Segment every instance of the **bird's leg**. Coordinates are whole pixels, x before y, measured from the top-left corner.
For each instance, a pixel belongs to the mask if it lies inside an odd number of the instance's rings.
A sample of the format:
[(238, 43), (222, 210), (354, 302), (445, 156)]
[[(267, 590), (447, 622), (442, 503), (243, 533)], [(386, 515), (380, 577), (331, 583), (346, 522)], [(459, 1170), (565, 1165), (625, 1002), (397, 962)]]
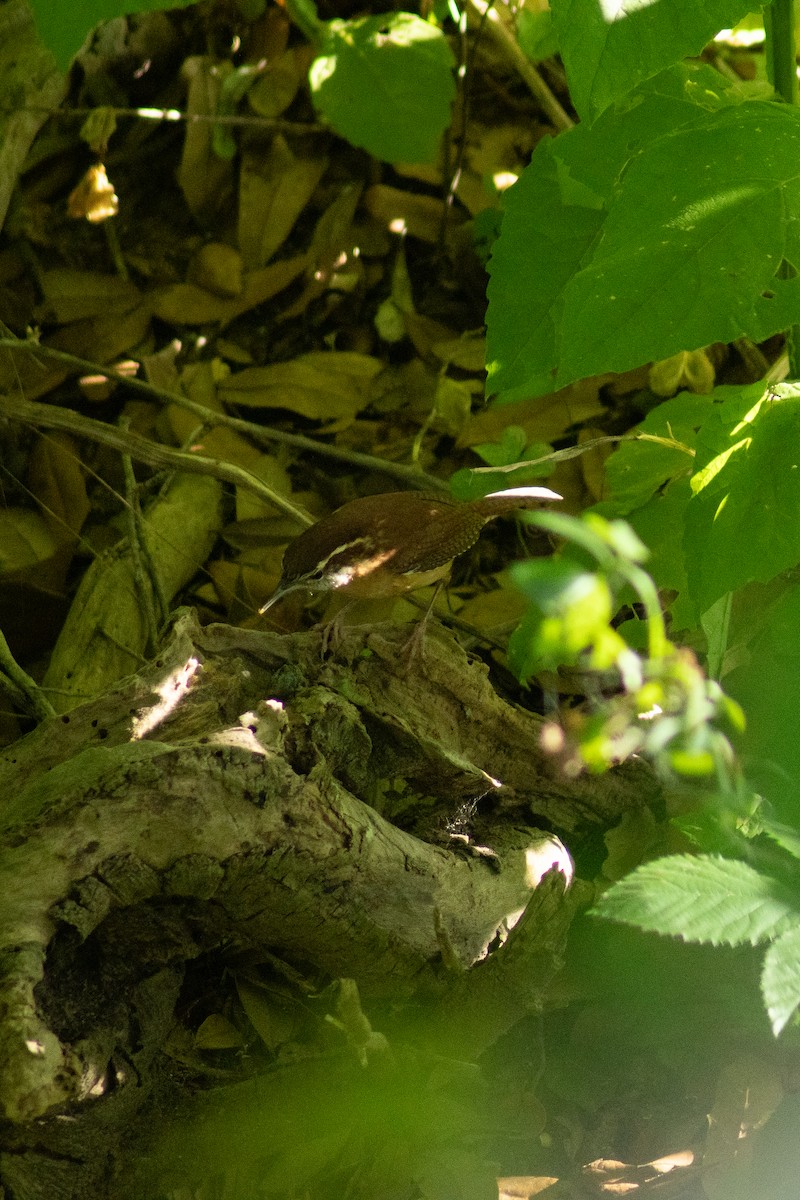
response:
[(323, 659), (327, 658), (329, 654), (335, 655), (343, 640), (344, 616), (358, 601), (350, 600), (340, 607), (331, 619), (324, 622), (322, 629), (320, 654)]
[(415, 626), (403, 649), (403, 656), (405, 660), (405, 670), (410, 669), (419, 654), (424, 663), (424, 639), (426, 628), (436, 601), (446, 581), (440, 580), (435, 586), (430, 600), (421, 619)]

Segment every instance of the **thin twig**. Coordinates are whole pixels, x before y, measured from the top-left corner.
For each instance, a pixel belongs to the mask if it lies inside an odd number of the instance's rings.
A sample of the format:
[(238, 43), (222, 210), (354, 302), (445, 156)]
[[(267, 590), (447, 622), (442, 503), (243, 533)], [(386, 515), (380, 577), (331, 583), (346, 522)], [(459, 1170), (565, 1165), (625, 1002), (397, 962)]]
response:
[(574, 446), (557, 450), (536, 458), (499, 466), (472, 468), (470, 474), (510, 473), (526, 468), (548, 463), (560, 462), (579, 457), (584, 453), (603, 445), (623, 443), (629, 441), (645, 441), (657, 444), (666, 448), (677, 450), (693, 458), (697, 454), (693, 448), (673, 438), (641, 432), (631, 432), (620, 435), (607, 435), (587, 440)]
[(159, 444), (139, 435), (80, 415), (68, 409), (10, 398), (0, 396), (0, 415), (37, 428), (62, 429), (78, 437), (108, 446), (139, 461), (151, 466), (211, 476), (245, 489), (294, 518), (305, 527), (313, 524), (313, 519), (303, 510), (265, 485), (256, 475), (234, 464), (199, 454), (189, 453)]
[(536, 68), (526, 56), (496, 10), (488, 0), (468, 0), (469, 7), (483, 19), (487, 20), (487, 30), (503, 53), (508, 58), (555, 127), (561, 131), (566, 131), (575, 125)]
[[(233, 127), (258, 126), (274, 131), (307, 135), (325, 133), (336, 136), (335, 131), (328, 125), (312, 122), (298, 122), (281, 118), (271, 118), (253, 115), (190, 113), (175, 108), (140, 107), (142, 108), (109, 106), (115, 117), (134, 117), (139, 119), (160, 122), (180, 122), (195, 123), (202, 122)], [(97, 112), (97, 107), (78, 107), (62, 106), (57, 108), (27, 104), (22, 111), (45, 115), (51, 118), (85, 117)], [(0, 107), (0, 115), (9, 115), (21, 111), (18, 107)]]
[(54, 708), (36, 683), (15, 660), (4, 636), (0, 631), (0, 682), (4, 682), (7, 689), (17, 703), (23, 703), (26, 710), (39, 720), (44, 720), (56, 715)]
[[(158, 643), (158, 632), (169, 611), (169, 606), (163, 593), (147, 540), (139, 499), (139, 493), (133, 469), (133, 462), (130, 454), (122, 454), (122, 461), (127, 502), (124, 507), (125, 512), (133, 571), (134, 584), (137, 589), (146, 632), (146, 644), (151, 654), (155, 654)], [(118, 426), (122, 432), (129, 432), (128, 418), (122, 418)], [(158, 601), (159, 613), (155, 612)]]
[[(162, 403), (173, 404), (190, 412), (210, 427), (220, 426), (237, 431), (260, 445), (269, 445), (275, 442), (366, 470), (379, 471), (402, 482), (407, 486), (429, 490), (447, 492), (447, 486), (441, 479), (423, 472), (415, 467), (380, 459), (375, 456), (327, 444), (302, 435), (294, 434), (215, 412), (179, 393), (171, 392), (130, 376), (113, 368), (54, 349), (30, 339), (0, 338), (0, 348), (15, 351), (23, 349), (87, 374), (98, 374)], [(38, 406), (49, 410), (51, 406)], [(261, 498), (265, 494), (262, 485)]]

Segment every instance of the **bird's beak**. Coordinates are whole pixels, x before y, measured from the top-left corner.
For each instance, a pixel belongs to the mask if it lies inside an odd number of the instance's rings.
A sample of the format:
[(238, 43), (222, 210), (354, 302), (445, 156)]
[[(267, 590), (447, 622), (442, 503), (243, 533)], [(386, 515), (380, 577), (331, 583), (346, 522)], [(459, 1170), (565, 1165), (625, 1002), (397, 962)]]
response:
[(263, 614), (286, 595), (293, 591), (305, 589), (308, 585), (303, 580), (282, 586), (279, 585), (272, 597), (259, 609), (259, 615)]

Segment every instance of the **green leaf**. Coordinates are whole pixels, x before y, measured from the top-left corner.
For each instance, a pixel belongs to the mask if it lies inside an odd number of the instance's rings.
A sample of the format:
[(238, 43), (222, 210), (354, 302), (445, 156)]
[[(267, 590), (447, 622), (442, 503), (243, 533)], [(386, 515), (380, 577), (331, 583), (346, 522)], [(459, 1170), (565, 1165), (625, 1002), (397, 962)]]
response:
[(536, 63), (558, 54), (558, 40), (550, 10), (533, 12), (521, 7), (517, 14), (516, 34), (518, 44), (529, 59)]
[(680, 937), (685, 940), (733, 945), (748, 943), (754, 945), (767, 938), (773, 938), (800, 922), (800, 895), (778, 881), (761, 874), (742, 862), (713, 856), (670, 856), (644, 865), (610, 889), (592, 910), (596, 915), (658, 933)]
[[(520, 460), (527, 444), (527, 433), (521, 426), (509, 425), (502, 430), (498, 441), (475, 445), (474, 450), (484, 462), (492, 466), (505, 466)], [(541, 451), (542, 455), (550, 452), (552, 448), (547, 445)]]
[(718, 341), (728, 343), (746, 334), (758, 342), (800, 319), (800, 279), (794, 264), (800, 265), (800, 191), (796, 185), (800, 152), (800, 112), (786, 105), (750, 103), (709, 115), (701, 122), (651, 143), (631, 162), (615, 196), (592, 259), (568, 284), (563, 294), (564, 314), (558, 386), (608, 370), (619, 371)]
[(718, 421), (705, 424), (698, 440), (697, 471), (692, 480), (693, 495), (687, 507), (684, 540), (685, 559), (690, 594), (699, 615), (721, 597), (751, 581), (765, 582), (800, 561), (800, 449), (797, 432), (800, 415), (800, 385), (780, 385), (748, 414), (728, 432), (721, 423), (726, 414), (720, 411)]
[[(597, 643), (605, 643), (612, 614), (611, 594), (607, 582), (601, 575), (586, 571), (571, 563), (561, 560), (537, 560), (513, 564), (512, 579), (535, 603), (509, 641), (509, 654), (512, 667), (522, 679), (538, 670), (576, 662), (582, 653)], [(625, 645), (616, 637), (610, 651), (614, 655)]]
[[(739, 651), (739, 665), (725, 677), (726, 691), (742, 705), (747, 717), (747, 725), (742, 741), (742, 752), (748, 764), (748, 776), (770, 803), (771, 821), (800, 833), (800, 807), (798, 803), (798, 781), (800, 774), (800, 587), (791, 577), (783, 582), (784, 593), (776, 603), (760, 602), (758, 596), (747, 596), (747, 610), (741, 617), (742, 629), (750, 629), (751, 641)], [(788, 836), (776, 839), (788, 849)], [(767, 832), (771, 832), (771, 824), (765, 823)]]
[(794, 858), (800, 860), (800, 830), (787, 826), (780, 822), (761, 816), (762, 825), (766, 834), (773, 839)]
[(495, 242), (490, 263), (487, 357), (487, 395), (501, 393), (504, 401), (553, 392), (559, 359), (560, 329), (566, 288), (573, 276), (591, 259), (617, 179), (632, 156), (658, 138), (706, 119), (705, 101), (714, 110), (725, 100), (721, 76), (705, 67), (679, 66), (641, 87), (628, 111), (608, 111), (590, 128), (580, 125), (554, 140), (540, 140), (530, 164), (504, 198), (504, 214), (500, 234)]
[(678, 749), (669, 751), (668, 756), (669, 765), (676, 774), (692, 777), (700, 777), (712, 774), (715, 767), (715, 756), (709, 751), (690, 751)]
[(670, 601), (666, 594), (661, 601), (671, 614), (672, 628), (676, 631), (694, 628), (696, 624), (694, 608), (689, 599), (682, 542), (685, 514), (691, 494), (688, 479), (677, 479), (662, 492), (654, 496), (642, 507), (629, 514), (627, 519), (650, 551), (650, 556), (647, 561), (647, 570), (661, 591), (676, 594)]
[(784, 933), (769, 947), (765, 956), (761, 980), (762, 993), (775, 1036), (781, 1032), (800, 1004), (800, 924)]
[(598, 207), (562, 201), (558, 159), (553, 142), (540, 140), (530, 164), (504, 198), (504, 213), (500, 236), (495, 241), (489, 266), (490, 274), (487, 352), (488, 394), (501, 390), (509, 401), (523, 394), (543, 395), (554, 389), (555, 348), (559, 318), (558, 298), (580, 265), (602, 225), (603, 213)]
[(661, 0), (660, 4), (646, 0), (551, 0), (551, 10), (573, 102), (583, 120), (589, 120), (641, 82), (654, 76), (670, 64), (690, 56), (698, 55), (722, 28), (733, 27), (749, 10), (748, 0)]
[[(578, 548), (604, 567), (609, 568), (614, 565), (613, 555), (609, 549), (609, 533), (612, 523), (597, 514), (587, 514), (582, 519), (562, 513), (547, 511), (528, 513), (528, 522), (567, 542), (570, 548)], [(530, 568), (534, 571), (548, 563), (531, 564), (522, 564), (522, 569), (526, 570)]]
[[(625, 515), (644, 504), (671, 479), (684, 474), (688, 476), (694, 469), (694, 459), (684, 451), (654, 442), (644, 441), (623, 441), (606, 462), (605, 470), (610, 502), (616, 515)], [(636, 431), (674, 440), (693, 448), (698, 429), (711, 413), (712, 403), (710, 398), (684, 392), (660, 404), (647, 415)]]
[(730, 442), (730, 432), (763, 395), (764, 386), (761, 382), (741, 388), (720, 387), (709, 397), (682, 393), (656, 407), (639, 426), (637, 431), (682, 443), (690, 448), (700, 444), (695, 458), (677, 448), (651, 441), (624, 441), (605, 466), (609, 497), (595, 508), (604, 515), (624, 514), (649, 551), (648, 570), (660, 589), (676, 593), (675, 598), (667, 603), (675, 630), (697, 628), (699, 615), (689, 593), (684, 556), (684, 530), (687, 510), (693, 495), (689, 480), (699, 461), (704, 464)]
[(66, 2), (55, 2), (51, 0), (30, 0), (40, 38), (52, 52), (61, 70), (66, 70), (74, 54), (80, 49), (88, 34), (98, 22), (127, 14), (186, 6), (194, 0), (70, 0)]
[(453, 76), (454, 60), (447, 41), (440, 30), (410, 13), (386, 13), (353, 20), (329, 21), (319, 55), (312, 64), (309, 77), (315, 106), (341, 136), (385, 161), (429, 162), (435, 158), (442, 133), (448, 124), (455, 88)]

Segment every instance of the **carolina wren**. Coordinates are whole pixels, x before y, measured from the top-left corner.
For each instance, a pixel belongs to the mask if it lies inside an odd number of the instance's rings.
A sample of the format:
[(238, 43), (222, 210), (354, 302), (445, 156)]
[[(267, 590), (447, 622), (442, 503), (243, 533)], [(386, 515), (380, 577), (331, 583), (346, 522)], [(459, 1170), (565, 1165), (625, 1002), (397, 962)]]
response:
[(281, 579), (274, 595), (260, 610), (261, 614), (292, 590), (307, 589), (313, 593), (345, 589), (348, 599), (383, 599), (445, 580), (449, 575), (454, 558), (468, 550), (476, 542), (484, 525), (496, 517), (520, 509), (538, 507), (542, 501), (562, 499), (558, 494), (544, 487), (522, 487), (498, 492), (464, 503), (447, 497), (412, 491), (371, 495), (351, 501), (300, 534), (285, 550)]

